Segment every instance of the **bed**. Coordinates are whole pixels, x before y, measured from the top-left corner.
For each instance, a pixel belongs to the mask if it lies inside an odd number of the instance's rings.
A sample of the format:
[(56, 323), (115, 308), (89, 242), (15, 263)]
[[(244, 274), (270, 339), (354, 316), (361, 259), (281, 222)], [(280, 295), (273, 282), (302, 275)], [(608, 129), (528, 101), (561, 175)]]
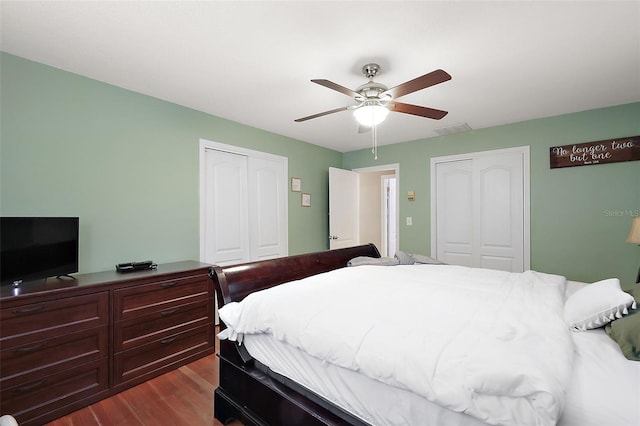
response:
[[(567, 324), (551, 312), (561, 311), (567, 297), (583, 286), (560, 277), (531, 271), (522, 275), (497, 273), (497, 291), (456, 285), (461, 279), (448, 277), (447, 293), (416, 296), (416, 288), (409, 285), (415, 273), (449, 277), (451, 273), (478, 273), (449, 265), (345, 266), (354, 259), (380, 259), (378, 249), (372, 244), (211, 269), (221, 314), (219, 385), (214, 394), (214, 416), (224, 424), (234, 419), (246, 425), (336, 425), (401, 424), (478, 426), (488, 424), (532, 424), (640, 426), (640, 362), (625, 359), (619, 347), (600, 326), (584, 332), (569, 332)], [(422, 333), (423, 323), (451, 325), (474, 323), (478, 328), (452, 333), (439, 326)], [(522, 335), (525, 346), (497, 351), (495, 347)], [(615, 318), (628, 313), (631, 303), (609, 314)], [(481, 269), (481, 280), (493, 282), (495, 273)], [(472, 303), (457, 296), (470, 291), (478, 291)], [(520, 301), (515, 304), (497, 301), (503, 293)], [(252, 304), (263, 310), (262, 317), (247, 313)], [(527, 318), (520, 329), (509, 315)], [(495, 306), (486, 310), (500, 315), (484, 318), (484, 306)], [(349, 327), (344, 327), (343, 310), (349, 310)], [(474, 388), (469, 395), (459, 392), (458, 381), (463, 388)], [(326, 294), (326, 277), (331, 277), (332, 288)], [(502, 282), (513, 275), (517, 285)], [(420, 321), (414, 321), (413, 311), (420, 311)], [(297, 337), (293, 329), (303, 329), (305, 334)], [(282, 291), (299, 291), (296, 297)], [(288, 318), (285, 328), (278, 324)], [(496, 407), (507, 409), (495, 414)], [(316, 287), (325, 293), (312, 293)], [(345, 328), (346, 336), (336, 332)], [(536, 303), (527, 303), (534, 296)]]

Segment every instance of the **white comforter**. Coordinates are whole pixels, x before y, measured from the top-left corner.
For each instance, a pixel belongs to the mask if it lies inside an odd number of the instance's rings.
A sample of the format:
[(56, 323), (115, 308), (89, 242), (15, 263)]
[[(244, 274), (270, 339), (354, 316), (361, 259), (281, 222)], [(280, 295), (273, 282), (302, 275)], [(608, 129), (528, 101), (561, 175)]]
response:
[(240, 339), (242, 334), (270, 333), (276, 338), (324, 361), (354, 370), (393, 386), (407, 389), (454, 411), (464, 412), (489, 424), (504, 425), (554, 425), (563, 410), (564, 397), (571, 375), (573, 348), (569, 330), (562, 318), (565, 277), (529, 271), (518, 273), (444, 265), (401, 265), (392, 267), (364, 266), (340, 269), (251, 294), (241, 302), (227, 304), (218, 312), (228, 328), (220, 338)]

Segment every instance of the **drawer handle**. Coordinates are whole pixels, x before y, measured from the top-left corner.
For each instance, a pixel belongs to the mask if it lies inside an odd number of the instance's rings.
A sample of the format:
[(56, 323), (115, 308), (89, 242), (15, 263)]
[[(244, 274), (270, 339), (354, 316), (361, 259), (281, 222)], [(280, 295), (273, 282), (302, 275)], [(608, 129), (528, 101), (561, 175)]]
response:
[(13, 311), (16, 314), (23, 314), (37, 312), (45, 309), (46, 306), (47, 305), (43, 304), (41, 305), (27, 308), (17, 309)]
[(164, 288), (169, 288), (173, 287), (178, 283), (174, 282), (166, 282), (159, 285)]
[(170, 315), (174, 313), (179, 309), (175, 308), (174, 309), (164, 310), (166, 311), (161, 311), (160, 314), (162, 316), (166, 316)]
[(46, 378), (39, 381), (35, 382), (31, 384), (25, 385), (15, 389), (12, 392), (16, 394), (21, 393), (28, 392), (44, 384), (47, 380)]
[(25, 347), (17, 348), (12, 351), (15, 353), (26, 353), (31, 352), (38, 349), (42, 348), (44, 345), (43, 343), (39, 343), (28, 347)]
[(176, 336), (168, 338), (164, 339), (163, 339), (159, 342), (162, 344), (168, 344), (172, 343), (177, 340), (177, 338)]

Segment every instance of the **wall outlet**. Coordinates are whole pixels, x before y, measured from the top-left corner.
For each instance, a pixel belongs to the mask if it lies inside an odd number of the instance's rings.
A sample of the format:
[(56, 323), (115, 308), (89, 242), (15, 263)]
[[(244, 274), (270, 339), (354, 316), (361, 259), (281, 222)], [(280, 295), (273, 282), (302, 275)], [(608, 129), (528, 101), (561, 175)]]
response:
[(412, 217), (406, 217), (406, 225), (408, 226), (412, 226)]

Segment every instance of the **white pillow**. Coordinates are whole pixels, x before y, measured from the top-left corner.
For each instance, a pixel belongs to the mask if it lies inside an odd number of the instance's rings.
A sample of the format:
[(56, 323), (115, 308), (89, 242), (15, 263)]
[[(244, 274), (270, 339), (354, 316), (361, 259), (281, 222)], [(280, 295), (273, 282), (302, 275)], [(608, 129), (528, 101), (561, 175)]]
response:
[(587, 285), (579, 290), (569, 297), (564, 306), (564, 318), (566, 323), (574, 330), (585, 331), (589, 329), (601, 327), (613, 320), (627, 314), (630, 306), (635, 310), (636, 306), (634, 298), (629, 294), (622, 291), (618, 278), (612, 278)]

